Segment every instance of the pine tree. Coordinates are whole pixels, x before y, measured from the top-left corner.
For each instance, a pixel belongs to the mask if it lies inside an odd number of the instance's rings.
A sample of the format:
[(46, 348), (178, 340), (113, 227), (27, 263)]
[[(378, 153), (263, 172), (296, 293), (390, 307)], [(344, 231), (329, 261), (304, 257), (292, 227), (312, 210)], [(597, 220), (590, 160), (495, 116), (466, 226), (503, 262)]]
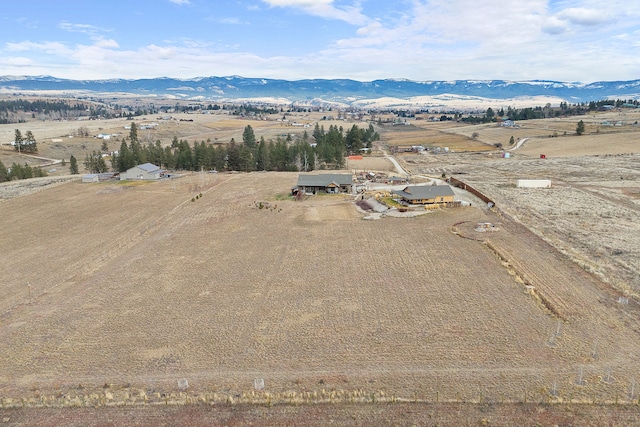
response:
[(8, 171), (5, 165), (0, 161), (0, 182), (4, 182), (9, 180), (9, 176)]
[(131, 122), (129, 137), (130, 141), (135, 144), (136, 143), (138, 142), (137, 129), (135, 122)]
[(246, 172), (254, 171), (255, 167), (255, 163), (252, 150), (245, 145), (241, 145), (237, 147), (238, 151), (238, 170)]
[(10, 168), (10, 171), (8, 176), (10, 181), (11, 180), (18, 180), (23, 178), (23, 169), (21, 165), (14, 162), (13, 162)]
[(118, 154), (115, 161), (115, 165), (118, 172), (124, 172), (131, 168), (135, 166), (135, 159), (133, 154), (130, 149), (124, 140), (121, 144)]
[(238, 147), (233, 137), (230, 142), (227, 146), (227, 164), (226, 169), (232, 171), (240, 171), (240, 163)]
[(70, 174), (79, 174), (77, 162), (76, 158), (72, 155), (70, 157)]
[(23, 146), (25, 151), (32, 152), (37, 152), (37, 144), (34, 136), (31, 131), (27, 131), (25, 135), (25, 145)]
[(256, 158), (256, 164), (257, 170), (268, 171), (266, 170), (271, 170), (271, 164), (269, 147), (268, 147), (264, 137), (261, 137), (260, 142), (257, 149)]
[(244, 130), (242, 136), (243, 142), (248, 148), (253, 149), (256, 145), (256, 139), (255, 134), (251, 126), (247, 125)]
[(583, 121), (581, 120), (580, 120), (577, 125), (576, 130), (576, 134), (578, 135), (582, 135), (585, 131), (585, 125)]
[(15, 135), (14, 139), (15, 143), (15, 148), (19, 153), (21, 152), (22, 144), (24, 140), (24, 136), (23, 138), (21, 131), (19, 129), (15, 129)]

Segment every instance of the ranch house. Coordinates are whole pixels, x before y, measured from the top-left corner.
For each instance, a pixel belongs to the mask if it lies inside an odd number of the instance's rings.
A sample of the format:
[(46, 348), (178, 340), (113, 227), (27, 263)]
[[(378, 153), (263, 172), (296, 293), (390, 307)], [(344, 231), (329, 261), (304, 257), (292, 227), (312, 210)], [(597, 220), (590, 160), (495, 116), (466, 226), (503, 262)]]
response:
[(295, 194), (302, 192), (308, 194), (327, 193), (331, 194), (346, 193), (351, 193), (353, 185), (352, 174), (300, 174), (299, 176), (297, 185), (292, 189), (292, 193)]
[(449, 185), (430, 185), (428, 186), (407, 186), (402, 190), (392, 192), (398, 198), (400, 203), (407, 205), (421, 205), (441, 203), (450, 203), (454, 201), (455, 194)]
[(146, 164), (139, 165), (129, 169), (127, 171), (120, 174), (120, 180), (156, 180), (160, 178), (162, 172), (159, 167), (150, 163), (144, 163)]

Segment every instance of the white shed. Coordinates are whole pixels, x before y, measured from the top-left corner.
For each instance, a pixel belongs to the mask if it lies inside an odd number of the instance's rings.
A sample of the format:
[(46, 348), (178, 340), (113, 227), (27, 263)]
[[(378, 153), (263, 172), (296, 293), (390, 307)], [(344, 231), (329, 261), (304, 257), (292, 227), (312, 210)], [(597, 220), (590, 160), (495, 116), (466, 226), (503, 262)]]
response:
[(522, 179), (518, 179), (517, 182), (516, 186), (519, 188), (550, 188), (551, 186), (551, 180), (540, 180)]
[(86, 183), (99, 182), (99, 174), (85, 174), (87, 175), (83, 175), (82, 180), (83, 183)]

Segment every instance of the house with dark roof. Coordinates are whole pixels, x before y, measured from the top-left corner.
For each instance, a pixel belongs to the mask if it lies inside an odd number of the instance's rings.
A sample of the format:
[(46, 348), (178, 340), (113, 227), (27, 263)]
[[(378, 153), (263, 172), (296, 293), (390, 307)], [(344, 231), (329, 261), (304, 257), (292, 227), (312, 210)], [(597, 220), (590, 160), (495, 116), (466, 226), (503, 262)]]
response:
[(448, 185), (431, 185), (427, 186), (408, 186), (401, 190), (392, 192), (397, 197), (401, 203), (408, 205), (421, 205), (441, 203), (450, 203), (454, 201), (455, 194), (452, 188)]
[(149, 163), (145, 163), (134, 167), (129, 169), (125, 172), (120, 173), (120, 180), (155, 180), (160, 178), (162, 171), (159, 167), (153, 164)]
[(297, 185), (291, 190), (294, 195), (300, 192), (308, 194), (327, 193), (331, 194), (346, 193), (351, 193), (353, 186), (353, 179), (351, 174), (300, 174), (299, 176)]

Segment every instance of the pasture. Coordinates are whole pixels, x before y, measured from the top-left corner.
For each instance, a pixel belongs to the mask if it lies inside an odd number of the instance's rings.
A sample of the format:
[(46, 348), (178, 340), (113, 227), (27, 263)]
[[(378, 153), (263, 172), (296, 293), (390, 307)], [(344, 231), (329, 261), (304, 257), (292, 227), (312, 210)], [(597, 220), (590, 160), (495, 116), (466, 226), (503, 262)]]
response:
[[(3, 362), (0, 366), (0, 395), (4, 408), (205, 403), (235, 404), (336, 403), (336, 413), (356, 402), (488, 403), (509, 411), (508, 402), (563, 403), (636, 403), (640, 394), (636, 381), (639, 367), (638, 243), (638, 135), (633, 125), (618, 129), (587, 127), (588, 135), (547, 137), (548, 130), (576, 127), (569, 122), (529, 121), (517, 131), (531, 140), (505, 160), (491, 145), (511, 130), (478, 125), (478, 139), (470, 138), (473, 128), (451, 124), (416, 122), (411, 126), (377, 127), (385, 144), (449, 146), (453, 153), (397, 156), (411, 175), (458, 177), (496, 200), (497, 210), (480, 206), (434, 211), (419, 217), (365, 221), (349, 196), (317, 196), (296, 202), (287, 195), (298, 177), (294, 173), (191, 174), (178, 179), (133, 184), (112, 182), (90, 184), (61, 180), (45, 188), (30, 180), (21, 194), (15, 182), (0, 184), (1, 228), (0, 250), (6, 255), (0, 268), (0, 334)], [(226, 139), (240, 140), (243, 127), (250, 123), (259, 138), (263, 132), (282, 132), (276, 123), (200, 115), (192, 122), (170, 122), (152, 131), (151, 138)], [(61, 158), (100, 148), (101, 140), (68, 138), (61, 143), (39, 142), (44, 157)], [(348, 164), (349, 169), (391, 170), (392, 164), (379, 153)], [(521, 179), (552, 179), (552, 189), (517, 189), (514, 181)], [(488, 221), (500, 227), (496, 233), (477, 233), (473, 226)], [(115, 133), (126, 122), (88, 123)], [(255, 379), (264, 379), (264, 390), (256, 390)], [(1, 130), (10, 138), (14, 129), (4, 125)], [(53, 137), (64, 133), (59, 129), (47, 128)], [(16, 154), (5, 149), (2, 161)], [(177, 385), (186, 378), (188, 388)]]
[[(71, 183), (4, 202), (2, 251), (13, 255), (3, 263), (2, 324), (0, 331), (5, 359), (0, 370), (1, 394), (11, 396), (101, 393), (104, 383), (127, 389), (128, 396), (155, 391), (175, 391), (178, 378), (188, 378), (190, 392), (250, 393), (255, 378), (263, 378), (270, 394), (339, 389), (343, 398), (360, 390), (401, 398), (478, 399), (480, 389), (485, 397), (519, 400), (525, 388), (531, 392), (556, 384), (575, 398), (586, 398), (593, 392), (623, 395), (637, 367), (633, 358), (620, 356), (639, 351), (636, 333), (601, 283), (555, 253), (552, 248), (520, 225), (479, 208), (439, 211), (417, 218), (386, 218), (380, 221), (364, 221), (349, 197), (317, 196), (298, 203), (285, 197), (297, 175), (281, 173), (199, 175), (141, 185)], [(499, 220), (503, 231), (491, 237), (492, 247), (460, 236), (457, 224)], [(557, 317), (518, 281), (521, 275), (542, 276), (539, 293), (559, 307)], [(575, 376), (585, 367), (585, 386), (575, 387)], [(611, 369), (618, 380), (608, 385), (600, 378)], [(518, 273), (504, 266), (507, 258)], [(599, 356), (590, 356), (595, 344)]]

